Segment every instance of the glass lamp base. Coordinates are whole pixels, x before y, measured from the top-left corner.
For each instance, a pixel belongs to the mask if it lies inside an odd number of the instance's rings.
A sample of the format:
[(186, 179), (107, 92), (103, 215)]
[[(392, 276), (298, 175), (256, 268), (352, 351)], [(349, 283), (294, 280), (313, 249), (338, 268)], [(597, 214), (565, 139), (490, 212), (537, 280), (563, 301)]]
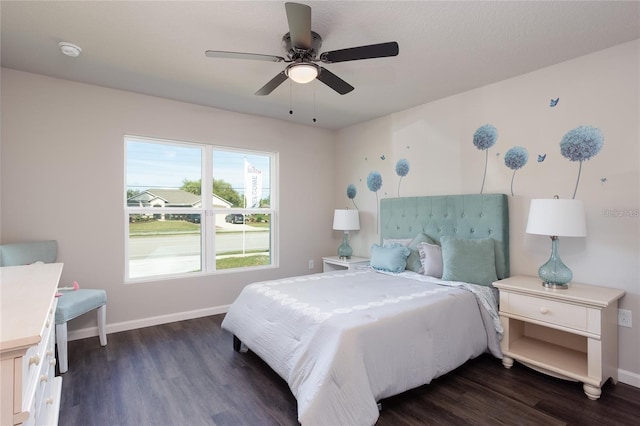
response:
[(558, 284), (554, 283), (546, 282), (543, 281), (542, 285), (547, 288), (558, 289), (568, 289), (570, 285), (566, 284)]
[(343, 236), (343, 240), (342, 244), (338, 247), (338, 255), (340, 259), (350, 259), (352, 255), (352, 248), (349, 246), (348, 241), (348, 234), (346, 231)]
[(561, 260), (558, 254), (558, 237), (552, 237), (552, 250), (550, 259), (538, 269), (538, 273), (543, 282), (543, 286), (550, 288), (561, 289), (568, 289), (568, 284), (572, 279), (573, 276), (571, 271)]

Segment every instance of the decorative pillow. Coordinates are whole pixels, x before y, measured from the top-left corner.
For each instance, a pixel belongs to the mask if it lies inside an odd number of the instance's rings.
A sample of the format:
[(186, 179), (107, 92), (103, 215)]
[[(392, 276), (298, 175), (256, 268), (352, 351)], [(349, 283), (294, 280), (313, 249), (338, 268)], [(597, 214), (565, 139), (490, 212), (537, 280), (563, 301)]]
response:
[(443, 272), (443, 259), (441, 247), (436, 244), (431, 244), (423, 242), (423, 243), (418, 244), (418, 250), (422, 267), (422, 273), (425, 275), (437, 278), (442, 278)]
[(375, 269), (389, 272), (398, 273), (404, 271), (406, 267), (406, 260), (411, 251), (408, 248), (401, 245), (396, 245), (388, 247), (382, 247), (374, 243), (371, 248), (370, 266)]
[(441, 242), (443, 261), (443, 274), (442, 279), (449, 281), (459, 281), (489, 286), (497, 279), (494, 244), (493, 239), (459, 239), (447, 236), (442, 236)]
[(408, 247), (411, 252), (407, 259), (406, 264), (407, 262), (406, 269), (419, 273), (423, 274), (423, 266), (420, 259), (420, 255), (418, 249), (419, 244), (427, 242), (431, 244), (435, 243), (429, 236), (423, 233), (420, 233), (415, 237), (407, 247)]

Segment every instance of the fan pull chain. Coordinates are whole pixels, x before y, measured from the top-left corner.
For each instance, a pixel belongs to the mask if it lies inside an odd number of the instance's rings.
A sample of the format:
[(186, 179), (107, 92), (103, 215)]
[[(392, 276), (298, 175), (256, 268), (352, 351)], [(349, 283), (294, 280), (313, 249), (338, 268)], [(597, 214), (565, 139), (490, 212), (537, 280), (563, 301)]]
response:
[(313, 120), (312, 118), (313, 123), (316, 123), (316, 96), (317, 80), (314, 80), (313, 85)]
[(290, 80), (289, 82), (290, 88), (289, 93), (290, 91), (289, 101), (290, 107), (289, 114), (292, 115), (293, 115), (292, 102), (292, 84)]

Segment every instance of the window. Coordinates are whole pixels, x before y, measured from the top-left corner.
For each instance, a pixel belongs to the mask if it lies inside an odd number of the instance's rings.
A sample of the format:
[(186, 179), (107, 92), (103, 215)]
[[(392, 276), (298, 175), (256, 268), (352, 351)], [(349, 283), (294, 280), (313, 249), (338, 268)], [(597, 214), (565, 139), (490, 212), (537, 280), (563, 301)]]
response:
[[(273, 184), (277, 158), (276, 154), (205, 145), (127, 136), (125, 140), (126, 166), (125, 199), (126, 246), (125, 273), (126, 279), (133, 280), (180, 274), (196, 274), (276, 266), (275, 246), (275, 189)], [(208, 190), (203, 190), (202, 182), (207, 182)]]

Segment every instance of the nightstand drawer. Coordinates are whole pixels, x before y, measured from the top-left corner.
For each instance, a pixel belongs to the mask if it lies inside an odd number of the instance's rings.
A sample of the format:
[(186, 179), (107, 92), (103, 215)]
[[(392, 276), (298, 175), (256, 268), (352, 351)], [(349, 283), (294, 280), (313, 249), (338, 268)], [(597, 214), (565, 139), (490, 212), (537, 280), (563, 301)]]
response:
[(586, 307), (573, 305), (541, 298), (511, 293), (508, 293), (508, 305), (503, 307), (502, 311), (528, 318), (578, 330), (586, 331), (588, 323), (588, 311)]

